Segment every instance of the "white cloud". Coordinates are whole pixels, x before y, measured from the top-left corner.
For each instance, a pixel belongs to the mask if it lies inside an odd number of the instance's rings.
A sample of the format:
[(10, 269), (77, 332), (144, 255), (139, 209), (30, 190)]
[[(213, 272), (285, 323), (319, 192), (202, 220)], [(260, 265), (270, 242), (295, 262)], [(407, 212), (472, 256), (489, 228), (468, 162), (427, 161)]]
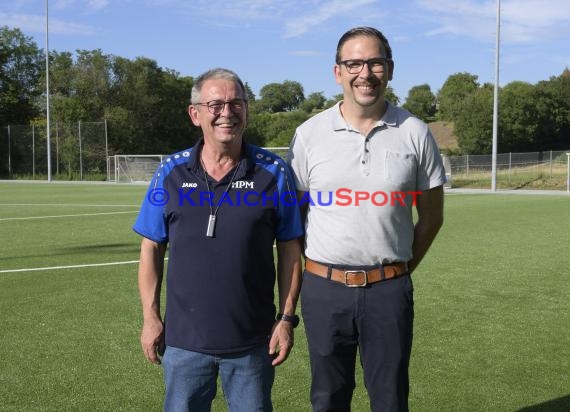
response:
[(80, 35), (89, 36), (97, 34), (99, 30), (95, 27), (83, 24), (66, 21), (58, 19), (50, 19), (49, 26), (50, 32), (53, 33), (71, 35)]
[[(240, 21), (246, 21), (274, 19), (293, 9), (292, 5), (297, 2), (294, 0), (282, 0), (278, 1), (270, 0), (236, 0), (232, 1), (222, 0), (196, 0), (186, 3), (178, 1), (168, 0), (149, 0), (155, 4), (163, 4), (168, 3), (169, 5), (194, 16), (199, 15), (205, 16), (216, 19), (219, 22), (224, 24), (233, 23), (239, 24)], [(231, 22), (223, 21), (230, 18)]]
[[(45, 33), (46, 20), (45, 15), (21, 14), (0, 13), (0, 21), (9, 21), (11, 26), (12, 27), (16, 27), (26, 33)], [(95, 34), (97, 30), (91, 26), (50, 18), (49, 21), (49, 31), (53, 34), (80, 35), (87, 35), (87, 36)]]
[[(275, 22), (278, 26), (282, 24), (284, 32), (282, 36), (286, 38), (299, 37), (315, 27), (319, 26), (336, 17), (353, 16), (362, 8), (379, 2), (379, 0), (279, 0), (235, 0), (231, 1), (223, 0), (195, 0), (191, 2), (183, 2), (171, 0), (149, 0), (152, 4), (173, 7), (193, 18), (200, 16), (210, 19), (212, 24), (219, 26), (240, 26), (245, 23), (262, 21), (267, 22)], [(367, 21), (373, 15), (378, 17), (378, 11), (372, 11), (369, 7), (361, 13), (361, 21)]]
[[(529, 43), (546, 41), (546, 39), (567, 36), (570, 31), (568, 20), (570, 13), (570, 2), (566, 0), (551, 0), (547, 3), (540, 0), (503, 0), (501, 4), (501, 38), (504, 43)], [(437, 27), (427, 32), (428, 35), (449, 34), (474, 38), (491, 42), (494, 41), (496, 30), (496, 14), (497, 2), (493, 0), (416, 0), (417, 5), (431, 13), (427, 18)]]
[[(290, 18), (285, 24), (285, 33), (284, 37), (288, 38), (295, 37), (299, 37), (316, 26), (318, 26), (335, 17), (345, 15), (358, 9), (376, 2), (376, 0), (354, 0), (350, 1), (342, 0), (332, 0), (316, 3), (317, 7), (316, 10), (312, 9), (309, 10), (305, 7), (304, 13), (298, 17)], [(303, 9), (301, 6), (297, 12)]]

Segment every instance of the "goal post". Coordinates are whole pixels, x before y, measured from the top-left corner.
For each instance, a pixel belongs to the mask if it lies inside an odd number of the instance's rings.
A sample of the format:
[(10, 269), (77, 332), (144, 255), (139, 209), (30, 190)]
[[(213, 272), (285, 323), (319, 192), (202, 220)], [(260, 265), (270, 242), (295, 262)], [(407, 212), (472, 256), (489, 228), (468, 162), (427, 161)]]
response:
[(114, 173), (110, 173), (110, 177), (115, 179), (110, 182), (119, 183), (148, 183), (152, 178), (156, 170), (164, 157), (163, 155), (116, 155), (109, 157), (109, 169), (110, 171), (114, 170)]
[[(117, 154), (107, 158), (108, 181), (114, 183), (148, 183), (152, 178), (156, 170), (164, 159), (168, 157), (167, 155), (123, 155)], [(277, 155), (286, 160), (289, 148), (287, 147), (264, 147), (263, 149), (267, 150)]]

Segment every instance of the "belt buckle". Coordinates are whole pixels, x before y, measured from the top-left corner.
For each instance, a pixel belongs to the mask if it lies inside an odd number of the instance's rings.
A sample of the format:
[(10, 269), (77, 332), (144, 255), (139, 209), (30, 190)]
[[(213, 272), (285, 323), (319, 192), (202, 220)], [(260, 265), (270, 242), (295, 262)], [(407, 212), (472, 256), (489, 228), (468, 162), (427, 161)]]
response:
[[(364, 270), (346, 270), (348, 271), (344, 271), (345, 279), (345, 286), (354, 288), (355, 287), (363, 287), (367, 286), (368, 282), (367, 281), (367, 272)], [(357, 284), (348, 284), (348, 276), (351, 274), (360, 274), (358, 273), (362, 273), (364, 279), (363, 283)]]

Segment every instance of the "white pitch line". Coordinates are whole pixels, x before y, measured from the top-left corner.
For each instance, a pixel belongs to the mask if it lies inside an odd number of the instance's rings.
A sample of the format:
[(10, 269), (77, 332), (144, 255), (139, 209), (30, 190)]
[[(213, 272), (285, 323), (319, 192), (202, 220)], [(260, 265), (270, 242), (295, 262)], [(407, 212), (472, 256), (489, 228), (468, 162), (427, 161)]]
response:
[[(21, 272), (36, 271), (57, 270), (61, 269), (82, 268), (95, 267), (128, 264), (138, 263), (140, 260), (131, 260), (133, 261), (111, 262), (107, 263), (89, 264), (78, 265), (60, 266), (47, 267), (35, 268), (13, 269), (5, 270), (0, 270), (0, 273), (10, 273)], [(166, 261), (169, 258), (165, 258)]]
[(26, 203), (0, 203), (0, 206), (51, 206), (74, 207), (137, 207), (140, 205), (132, 205), (118, 204), (114, 205), (110, 204), (83, 204), (61, 203)]
[(34, 219), (54, 218), (71, 217), (93, 216), (106, 215), (121, 214), (136, 213), (139, 211), (124, 211), (122, 212), (106, 212), (86, 214), (79, 214), (57, 215), (39, 216), (23, 217), (1, 218), (0, 217), (0, 221), (25, 220)]
[[(22, 272), (37, 271), (58, 270), (63, 269), (82, 268), (97, 267), (118, 265), (139, 263), (139, 260), (133, 260), (129, 261), (125, 261), (104, 263), (90, 264), (77, 265), (61, 266), (45, 267), (35, 268), (11, 269), (7, 270), (0, 270), (0, 273), (11, 273)], [(169, 257), (165, 257), (164, 260), (168, 262)], [(276, 248), (276, 244), (272, 247)]]

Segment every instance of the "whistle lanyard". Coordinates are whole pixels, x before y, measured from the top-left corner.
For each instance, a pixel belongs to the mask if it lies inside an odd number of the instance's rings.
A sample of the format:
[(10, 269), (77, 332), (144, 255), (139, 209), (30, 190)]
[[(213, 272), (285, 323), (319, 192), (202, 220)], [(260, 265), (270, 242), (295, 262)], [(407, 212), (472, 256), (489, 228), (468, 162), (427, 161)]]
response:
[[(206, 237), (212, 238), (215, 237), (215, 229), (216, 223), (217, 213), (225, 197), (228, 193), (233, 183), (239, 167), (239, 162), (236, 166), (230, 181), (226, 187), (224, 192), (222, 196), (219, 200), (217, 204), (215, 209), (213, 209), (212, 204), (213, 199), (211, 199), (209, 203), (210, 209), (210, 214), (208, 218), (208, 221), (206, 233)], [(207, 175), (206, 170), (204, 163), (202, 159), (200, 159), (202, 168), (204, 175), (206, 185), (209, 193), (214, 193), (210, 191), (210, 188)]]

